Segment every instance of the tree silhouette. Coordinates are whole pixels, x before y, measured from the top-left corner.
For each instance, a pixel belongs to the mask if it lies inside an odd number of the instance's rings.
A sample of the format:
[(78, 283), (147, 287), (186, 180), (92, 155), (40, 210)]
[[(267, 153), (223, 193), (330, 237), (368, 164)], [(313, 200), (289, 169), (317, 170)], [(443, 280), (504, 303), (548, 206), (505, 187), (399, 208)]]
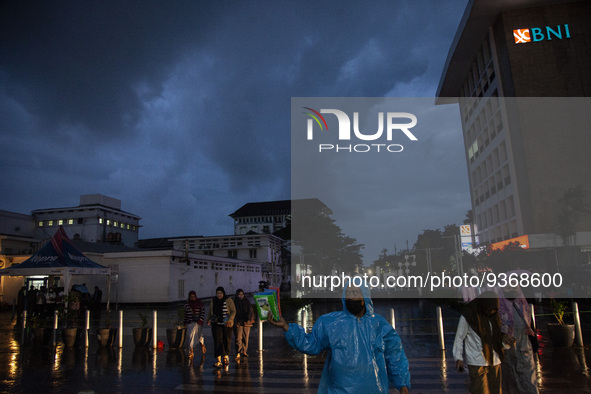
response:
[(587, 194), (582, 185), (578, 185), (577, 187), (567, 189), (564, 193), (562, 198), (558, 200), (557, 219), (557, 232), (563, 239), (566, 246), (570, 245), (571, 238), (576, 232), (576, 225), (578, 220), (582, 214), (591, 212), (587, 202)]
[(341, 229), (330, 216), (328, 212), (321, 212), (313, 210), (298, 210), (297, 215), (292, 215), (292, 231), (293, 243), (297, 246), (305, 264), (311, 267), (312, 275), (331, 275), (333, 270), (349, 273), (355, 270), (357, 266), (362, 265), (362, 256), (360, 252), (364, 245), (357, 243), (356, 239), (344, 234)]

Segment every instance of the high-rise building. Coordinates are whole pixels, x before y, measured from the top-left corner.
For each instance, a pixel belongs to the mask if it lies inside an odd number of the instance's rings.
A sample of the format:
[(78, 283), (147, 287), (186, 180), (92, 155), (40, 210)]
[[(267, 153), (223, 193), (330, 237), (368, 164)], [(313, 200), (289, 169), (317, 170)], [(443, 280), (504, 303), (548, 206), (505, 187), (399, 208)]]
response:
[(520, 237), (521, 243), (533, 248), (552, 247), (567, 244), (583, 247), (591, 245), (591, 203), (591, 100), (591, 2), (558, 0), (470, 0), (451, 47), (438, 88), (436, 102), (440, 104), (459, 103), (475, 226), (481, 243), (496, 243)]

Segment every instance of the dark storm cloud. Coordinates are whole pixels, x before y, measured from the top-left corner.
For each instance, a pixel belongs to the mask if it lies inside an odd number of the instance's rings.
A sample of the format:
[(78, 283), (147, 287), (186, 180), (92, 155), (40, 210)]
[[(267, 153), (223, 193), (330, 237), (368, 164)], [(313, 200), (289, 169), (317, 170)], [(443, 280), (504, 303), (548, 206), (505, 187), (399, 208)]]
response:
[(161, 83), (185, 46), (199, 38), (199, 27), (207, 28), (202, 24), (196, 24), (183, 15), (201, 14), (195, 3), (186, 2), (182, 7), (164, 7), (158, 2), (82, 2), (5, 2), (3, 8), (2, 32), (3, 70), (9, 83), (5, 90), (33, 114), (41, 118), (47, 130), (53, 130), (63, 124), (80, 125), (105, 137), (128, 131), (137, 119), (141, 110), (141, 102), (135, 90), (141, 85), (145, 86), (144, 94), (157, 95), (161, 89)]
[(1, 209), (23, 212), (50, 206), (76, 205), (79, 194), (102, 193), (122, 200), (124, 209), (142, 216), (142, 237), (200, 233), (213, 234), (233, 231), (228, 215), (246, 202), (285, 199), (290, 197), (290, 97), (325, 96), (433, 95), (444, 60), (466, 2), (461, 0), (451, 2), (429, 1), (330, 1), (326, 2), (304, 1), (150, 1), (2, 2), (0, 10), (0, 143), (3, 148), (0, 165), (6, 175), (2, 182), (11, 193), (3, 196)]

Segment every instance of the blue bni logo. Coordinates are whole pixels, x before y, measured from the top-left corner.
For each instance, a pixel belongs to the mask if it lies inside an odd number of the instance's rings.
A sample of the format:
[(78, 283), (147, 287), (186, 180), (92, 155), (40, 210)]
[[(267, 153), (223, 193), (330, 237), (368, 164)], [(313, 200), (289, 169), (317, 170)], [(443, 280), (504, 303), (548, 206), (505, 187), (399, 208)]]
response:
[(515, 44), (519, 44), (543, 41), (548, 40), (549, 41), (555, 39), (571, 38), (571, 35), (568, 23), (563, 25), (558, 25), (554, 27), (549, 26), (517, 29), (513, 30), (513, 33)]

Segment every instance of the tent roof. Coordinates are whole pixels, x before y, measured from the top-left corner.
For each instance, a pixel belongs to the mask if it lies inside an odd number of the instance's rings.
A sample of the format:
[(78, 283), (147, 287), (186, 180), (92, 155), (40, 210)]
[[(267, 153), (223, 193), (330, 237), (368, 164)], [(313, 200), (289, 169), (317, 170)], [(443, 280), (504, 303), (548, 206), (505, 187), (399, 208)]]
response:
[(61, 225), (55, 235), (36, 253), (22, 263), (0, 270), (0, 275), (22, 276), (35, 275), (52, 275), (73, 274), (109, 274), (110, 268), (101, 265), (91, 260), (82, 253), (76, 247), (68, 237)]

